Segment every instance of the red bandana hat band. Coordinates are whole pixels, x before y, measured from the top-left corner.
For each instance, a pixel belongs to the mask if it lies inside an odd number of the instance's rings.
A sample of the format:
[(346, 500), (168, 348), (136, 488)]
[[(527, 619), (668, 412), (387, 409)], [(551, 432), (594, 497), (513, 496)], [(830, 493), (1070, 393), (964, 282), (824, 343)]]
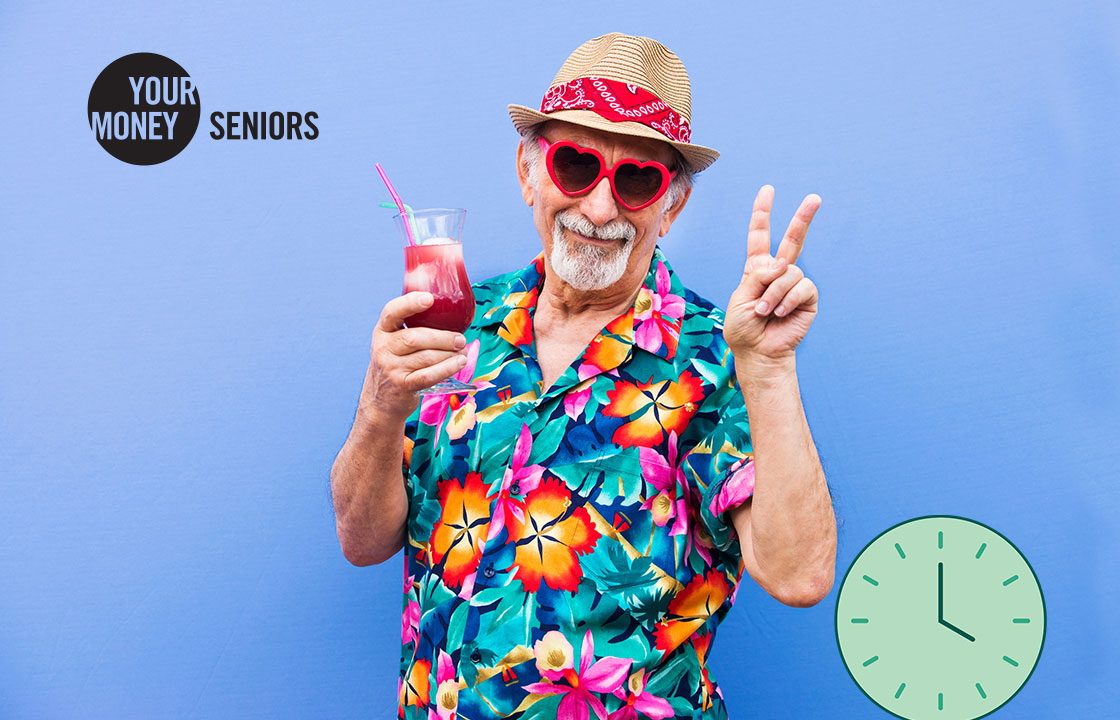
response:
[(652, 93), (631, 84), (598, 77), (583, 77), (549, 88), (543, 99), (540, 112), (548, 114), (555, 111), (580, 109), (591, 110), (611, 122), (632, 121), (645, 125), (676, 142), (689, 143), (691, 134), (688, 122)]

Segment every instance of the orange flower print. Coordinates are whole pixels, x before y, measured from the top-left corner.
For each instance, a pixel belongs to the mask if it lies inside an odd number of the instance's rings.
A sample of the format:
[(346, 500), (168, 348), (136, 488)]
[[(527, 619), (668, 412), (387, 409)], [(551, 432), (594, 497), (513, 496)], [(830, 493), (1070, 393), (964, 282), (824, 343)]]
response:
[(585, 379), (601, 372), (619, 367), (631, 352), (631, 345), (609, 336), (601, 334), (594, 337), (582, 357), (582, 362), (578, 368), (580, 378)]
[(730, 588), (726, 578), (720, 571), (713, 569), (705, 575), (696, 575), (686, 587), (675, 595), (669, 606), (667, 615), (658, 624), (655, 630), (656, 646), (667, 654), (683, 643), (715, 613), (730, 593)]
[[(578, 375), (581, 380), (591, 377), (605, 371), (619, 367), (630, 354), (633, 341), (633, 307), (629, 311), (607, 324), (603, 332), (594, 337), (582, 357), (582, 361), (578, 369)], [(621, 340), (612, 336), (620, 336)]]
[(630, 341), (633, 340), (633, 332), (634, 309), (630, 308), (627, 312), (612, 321), (605, 326), (606, 331), (612, 334), (621, 336)]
[(533, 338), (531, 310), (536, 304), (538, 291), (535, 287), (525, 292), (511, 293), (506, 299), (506, 305), (514, 305), (504, 319), (497, 333), (501, 338), (516, 346), (532, 344)]
[(718, 692), (710, 678), (706, 663), (711, 644), (712, 634), (707, 634), (700, 636), (692, 636), (691, 642), (697, 654), (699, 664), (701, 669), (702, 685), (702, 709), (706, 710), (710, 708), (712, 704), (712, 696)]
[(462, 483), (453, 477), (439, 482), (439, 499), (442, 510), (442, 516), (435, 526), (429, 543), (429, 550), (432, 567), (444, 563), (442, 578), (447, 587), (456, 588), (461, 586), (465, 578), (476, 569), (480, 559), (490, 520), (490, 503), (486, 496), (488, 488), (478, 473), (469, 473)]
[(665, 433), (675, 432), (680, 436), (697, 409), (697, 404), (703, 397), (703, 381), (686, 370), (677, 382), (667, 380), (656, 382), (638, 383), (619, 381), (608, 394), (608, 403), (602, 410), (604, 415), (619, 418), (631, 418), (630, 422), (624, 424), (615, 431), (612, 440), (624, 447), (640, 446), (651, 447), (661, 443)]
[(413, 663), (407, 681), (402, 684), (399, 702), (401, 708), (411, 705), (423, 707), (429, 705), (431, 661), (420, 658)]
[(574, 592), (583, 576), (577, 556), (591, 552), (600, 536), (584, 506), (571, 509), (571, 496), (566, 486), (559, 479), (552, 478), (544, 480), (523, 499), (523, 520), (514, 515), (506, 519), (510, 541), (515, 543), (515, 558), (509, 569), (517, 568), (516, 577), (528, 592), (537, 592), (542, 578), (549, 588)]

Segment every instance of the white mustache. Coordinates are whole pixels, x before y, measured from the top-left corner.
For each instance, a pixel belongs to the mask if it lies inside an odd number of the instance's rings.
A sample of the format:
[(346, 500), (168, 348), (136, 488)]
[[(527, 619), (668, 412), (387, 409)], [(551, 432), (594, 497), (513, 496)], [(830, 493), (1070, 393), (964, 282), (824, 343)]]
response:
[(607, 241), (615, 241), (620, 240), (630, 242), (636, 235), (636, 229), (634, 225), (621, 219), (610, 222), (602, 226), (597, 226), (585, 217), (574, 211), (560, 211), (555, 217), (556, 223), (561, 227), (584, 236)]

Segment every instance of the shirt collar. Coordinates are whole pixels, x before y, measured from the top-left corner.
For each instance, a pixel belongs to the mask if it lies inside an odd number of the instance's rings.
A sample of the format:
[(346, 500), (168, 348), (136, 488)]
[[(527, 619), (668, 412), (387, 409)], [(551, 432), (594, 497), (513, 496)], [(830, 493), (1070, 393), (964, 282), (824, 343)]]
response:
[[(633, 306), (626, 312), (606, 325), (584, 354), (583, 363), (589, 363), (602, 372), (618, 366), (629, 357), (633, 346), (669, 361), (675, 357), (685, 309), (684, 289), (659, 247), (655, 247), (649, 269)], [(525, 268), (508, 276), (503, 283), (488, 288), (491, 294), (482, 304), (483, 308), (477, 324), (481, 327), (499, 325), (498, 336), (528, 352), (533, 347), (532, 318), (544, 279), (544, 261), (542, 252)]]

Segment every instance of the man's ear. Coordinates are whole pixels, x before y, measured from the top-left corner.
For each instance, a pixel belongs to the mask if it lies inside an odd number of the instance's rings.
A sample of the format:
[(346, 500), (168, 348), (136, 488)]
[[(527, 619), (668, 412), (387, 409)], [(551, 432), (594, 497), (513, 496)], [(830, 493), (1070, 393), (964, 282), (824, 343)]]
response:
[(688, 186), (674, 204), (662, 215), (659, 233), (659, 237), (663, 237), (668, 233), (671, 226), (686, 204), (691, 193), (692, 187)]
[(521, 186), (523, 199), (528, 206), (532, 207), (534, 203), (535, 188), (532, 186), (527, 159), (524, 154), (524, 148), (523, 143), (519, 141), (517, 146), (516, 161), (518, 179)]

